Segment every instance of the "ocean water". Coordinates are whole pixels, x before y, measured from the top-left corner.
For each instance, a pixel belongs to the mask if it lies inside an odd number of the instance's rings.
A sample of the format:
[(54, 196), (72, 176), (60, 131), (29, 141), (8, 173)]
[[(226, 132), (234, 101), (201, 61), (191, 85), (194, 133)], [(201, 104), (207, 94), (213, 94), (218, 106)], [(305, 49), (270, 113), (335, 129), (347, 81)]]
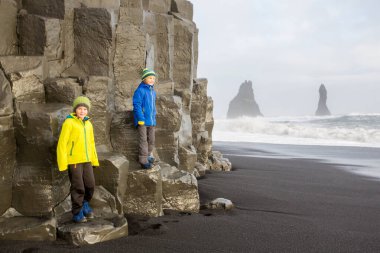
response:
[(343, 115), (319, 117), (315, 116), (291, 117), (256, 117), (258, 118), (243, 117), (235, 119), (216, 119), (213, 134), (213, 140), (218, 141), (258, 142), (265, 143), (292, 144), (312, 145), (345, 146), (380, 147), (380, 114), (352, 114), (348, 115)]
[(293, 158), (316, 159), (322, 162), (337, 164), (338, 167), (351, 172), (380, 180), (380, 114), (351, 114), (349, 115), (343, 115), (320, 117), (313, 116), (295, 117), (277, 117), (269, 118), (265, 117), (254, 118), (244, 117), (232, 120), (223, 119), (215, 120), (215, 124), (213, 134), (213, 139), (216, 145), (228, 146), (230, 151), (227, 155), (278, 158)]

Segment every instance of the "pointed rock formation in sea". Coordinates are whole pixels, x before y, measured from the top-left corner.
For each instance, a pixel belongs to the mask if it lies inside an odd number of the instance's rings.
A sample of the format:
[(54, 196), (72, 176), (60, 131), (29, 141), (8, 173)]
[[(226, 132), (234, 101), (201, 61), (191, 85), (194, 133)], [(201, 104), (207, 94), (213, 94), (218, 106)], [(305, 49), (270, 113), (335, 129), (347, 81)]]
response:
[(320, 88), (319, 89), (319, 95), (320, 95), (319, 99), (318, 108), (315, 114), (317, 116), (322, 116), (331, 115), (331, 114), (327, 106), (327, 91), (324, 85), (325, 84), (321, 84)]
[(252, 82), (246, 80), (245, 82), (241, 84), (239, 91), (237, 95), (230, 103), (227, 115), (227, 118), (236, 118), (242, 116), (253, 116), (251, 117), (263, 116), (263, 115), (260, 110), (258, 105), (255, 100), (252, 86)]

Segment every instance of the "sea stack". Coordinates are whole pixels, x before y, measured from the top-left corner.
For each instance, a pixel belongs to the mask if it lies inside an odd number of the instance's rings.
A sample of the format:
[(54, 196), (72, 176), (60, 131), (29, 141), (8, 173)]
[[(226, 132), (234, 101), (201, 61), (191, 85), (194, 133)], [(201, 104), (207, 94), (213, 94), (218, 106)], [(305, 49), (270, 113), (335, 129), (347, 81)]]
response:
[(242, 116), (250, 116), (252, 117), (263, 116), (261, 112), (260, 111), (259, 107), (255, 100), (252, 86), (252, 82), (246, 80), (245, 82), (241, 84), (238, 94), (235, 97), (230, 103), (227, 115), (227, 118), (236, 118)]
[(320, 88), (319, 89), (319, 95), (320, 95), (319, 99), (318, 108), (315, 114), (317, 116), (324, 116), (331, 115), (331, 114), (327, 106), (327, 91), (324, 85), (325, 84), (321, 84)]

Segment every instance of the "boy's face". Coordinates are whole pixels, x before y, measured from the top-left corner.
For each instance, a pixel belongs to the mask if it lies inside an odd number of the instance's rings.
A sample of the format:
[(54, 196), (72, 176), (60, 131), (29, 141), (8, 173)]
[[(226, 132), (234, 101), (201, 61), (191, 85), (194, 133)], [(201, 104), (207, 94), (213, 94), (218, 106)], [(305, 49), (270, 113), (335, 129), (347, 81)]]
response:
[(154, 76), (149, 76), (144, 79), (144, 83), (148, 84), (149, 85), (153, 85), (155, 83), (156, 77)]
[(88, 109), (84, 106), (78, 106), (80, 107), (76, 108), (75, 112), (77, 117), (81, 119), (82, 121), (86, 115), (87, 117), (88, 111)]

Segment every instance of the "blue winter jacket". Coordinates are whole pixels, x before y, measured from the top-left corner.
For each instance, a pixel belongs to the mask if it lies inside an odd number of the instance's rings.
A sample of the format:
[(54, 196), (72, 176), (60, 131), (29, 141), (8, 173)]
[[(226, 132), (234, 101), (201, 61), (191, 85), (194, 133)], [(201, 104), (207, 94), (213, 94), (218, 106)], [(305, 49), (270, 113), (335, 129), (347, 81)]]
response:
[(146, 126), (156, 126), (156, 107), (155, 103), (156, 99), (156, 93), (153, 85), (149, 85), (142, 82), (135, 91), (133, 97), (133, 104), (134, 122), (135, 126), (138, 126), (138, 121), (144, 121)]

